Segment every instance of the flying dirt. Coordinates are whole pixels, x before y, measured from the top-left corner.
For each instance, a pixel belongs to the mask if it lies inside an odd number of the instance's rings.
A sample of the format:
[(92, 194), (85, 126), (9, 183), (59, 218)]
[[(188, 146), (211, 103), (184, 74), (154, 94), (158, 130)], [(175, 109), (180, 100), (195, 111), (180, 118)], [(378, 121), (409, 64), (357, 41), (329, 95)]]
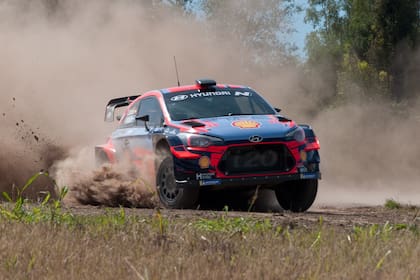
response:
[[(239, 38), (215, 44), (212, 39), (222, 35), (224, 31), (204, 26), (214, 24), (211, 20), (205, 22), (166, 7), (143, 4), (132, 1), (60, 1), (60, 5), (52, 12), (44, 1), (21, 1), (0, 1), (0, 122), (1, 128), (0, 145), (0, 190), (10, 192), (22, 185), (34, 174), (42, 170), (48, 170), (60, 187), (67, 186), (70, 190), (68, 201), (72, 203), (84, 203), (141, 207), (152, 207), (156, 205), (153, 188), (146, 184), (148, 174), (142, 174), (141, 179), (133, 177), (127, 172), (106, 167), (95, 169), (93, 148), (96, 143), (103, 143), (114, 127), (103, 123), (103, 109), (108, 100), (116, 97), (139, 94), (150, 89), (173, 86), (176, 82), (173, 66), (173, 55), (177, 57), (181, 80), (189, 82), (201, 77), (211, 77), (221, 82), (234, 82), (256, 88), (285, 114), (301, 123), (311, 123), (320, 139), (323, 179), (320, 184), (316, 206), (382, 205), (388, 198), (416, 205), (420, 204), (419, 181), (420, 147), (414, 143), (420, 136), (420, 102), (415, 102), (402, 113), (385, 102), (375, 100), (371, 102), (349, 97), (347, 104), (321, 110), (319, 102), (326, 96), (322, 90), (322, 76), (315, 77), (309, 82), (299, 68), (294, 66), (268, 67), (262, 71), (251, 63), (244, 62), (247, 52)], [(38, 191), (54, 190), (54, 183), (46, 179), (28, 190), (27, 195), (36, 198)], [(413, 64), (420, 62), (420, 54), (413, 54)], [(205, 39), (202, 35), (203, 29), (210, 33)], [(414, 85), (412, 91), (419, 92), (419, 85)]]

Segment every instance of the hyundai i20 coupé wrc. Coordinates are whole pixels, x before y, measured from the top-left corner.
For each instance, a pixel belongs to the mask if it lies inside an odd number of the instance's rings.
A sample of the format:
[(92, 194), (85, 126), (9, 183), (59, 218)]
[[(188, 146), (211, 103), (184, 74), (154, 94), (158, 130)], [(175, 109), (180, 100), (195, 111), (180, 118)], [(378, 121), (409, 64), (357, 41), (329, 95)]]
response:
[(229, 189), (241, 191), (259, 187), (273, 189), (282, 209), (298, 212), (306, 211), (314, 202), (321, 174), (319, 168), (320, 159), (318, 151), (320, 147), (318, 140), (310, 126), (298, 124), (280, 114), (280, 110), (270, 105), (267, 101), (251, 88), (244, 86), (217, 84), (214, 80), (202, 79), (191, 85), (149, 91), (141, 95), (123, 97), (110, 100), (106, 107), (105, 121), (113, 121), (115, 108), (128, 106), (119, 120), (119, 125), (109, 138), (106, 144), (95, 146), (95, 155), (98, 163), (117, 163), (127, 159), (132, 166), (144, 169), (156, 179), (157, 192), (164, 207), (171, 208), (193, 208), (197, 206), (200, 191)]

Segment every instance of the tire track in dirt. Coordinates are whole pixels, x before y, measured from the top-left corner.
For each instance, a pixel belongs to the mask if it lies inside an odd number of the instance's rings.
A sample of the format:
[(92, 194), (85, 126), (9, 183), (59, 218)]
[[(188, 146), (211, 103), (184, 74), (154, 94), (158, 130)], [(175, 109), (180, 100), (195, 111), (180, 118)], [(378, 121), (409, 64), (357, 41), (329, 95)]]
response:
[[(278, 225), (289, 226), (290, 228), (299, 227), (319, 227), (322, 216), (322, 225), (330, 226), (345, 229), (351, 229), (355, 226), (383, 225), (388, 222), (391, 225), (411, 225), (420, 226), (420, 208), (411, 207), (407, 207), (400, 209), (388, 209), (384, 207), (352, 207), (348, 208), (314, 208), (304, 213), (294, 213), (287, 211), (276, 213), (271, 213), (210, 210), (180, 210), (158, 209), (163, 217), (169, 220), (173, 219), (184, 220), (189, 222), (198, 220), (203, 218), (212, 219), (216, 219), (221, 217), (230, 218), (236, 218), (238, 217), (256, 219), (269, 219), (273, 225)], [(90, 206), (79, 206), (67, 207), (65, 210), (77, 215), (97, 215), (109, 213), (109, 208)], [(156, 215), (157, 209), (123, 208), (127, 215), (143, 216), (152, 217)]]

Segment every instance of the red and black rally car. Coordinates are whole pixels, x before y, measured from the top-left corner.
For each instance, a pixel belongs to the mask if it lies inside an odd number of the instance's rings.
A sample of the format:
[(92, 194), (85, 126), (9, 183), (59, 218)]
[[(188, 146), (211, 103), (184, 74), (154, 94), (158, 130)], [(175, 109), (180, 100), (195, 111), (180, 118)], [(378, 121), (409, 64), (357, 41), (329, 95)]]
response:
[(128, 159), (131, 164), (153, 175), (161, 203), (167, 208), (193, 208), (197, 206), (200, 190), (220, 190), (228, 188), (242, 190), (259, 187), (273, 189), (280, 204), (284, 209), (297, 212), (306, 211), (312, 204), (316, 196), (320, 171), (319, 142), (311, 127), (307, 125), (298, 125), (293, 121), (279, 114), (280, 110), (271, 106), (266, 100), (249, 87), (233, 85), (217, 84), (214, 80), (202, 79), (191, 85), (150, 91), (138, 96), (131, 96), (113, 99), (107, 104), (105, 116), (106, 121), (113, 121), (115, 108), (128, 106), (119, 120), (119, 125), (109, 138), (106, 144), (95, 146), (96, 161), (100, 163), (115, 163)]

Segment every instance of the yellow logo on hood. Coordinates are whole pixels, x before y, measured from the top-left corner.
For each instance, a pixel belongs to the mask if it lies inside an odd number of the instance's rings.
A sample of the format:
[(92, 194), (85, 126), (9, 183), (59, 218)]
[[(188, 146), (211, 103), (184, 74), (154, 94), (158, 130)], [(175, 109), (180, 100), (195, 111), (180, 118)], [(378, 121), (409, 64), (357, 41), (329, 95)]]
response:
[(261, 124), (258, 122), (251, 120), (239, 120), (241, 121), (236, 121), (232, 123), (233, 126), (238, 127), (244, 129), (249, 129), (256, 128), (260, 127)]

